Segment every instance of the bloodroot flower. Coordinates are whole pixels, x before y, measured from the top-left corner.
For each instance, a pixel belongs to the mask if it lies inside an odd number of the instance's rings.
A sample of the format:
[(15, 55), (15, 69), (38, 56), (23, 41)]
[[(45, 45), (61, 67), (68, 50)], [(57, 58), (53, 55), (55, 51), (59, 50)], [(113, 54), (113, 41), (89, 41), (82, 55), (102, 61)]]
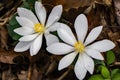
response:
[(87, 71), (91, 74), (93, 74), (94, 68), (94, 62), (92, 58), (100, 60), (104, 60), (103, 55), (102, 57), (101, 52), (105, 52), (114, 48), (115, 46), (115, 44), (111, 41), (106, 39), (92, 43), (100, 34), (102, 30), (103, 27), (101, 26), (99, 26), (93, 29), (92, 30), (88, 35), (86, 39), (85, 41), (85, 39), (88, 29), (88, 23), (86, 18), (85, 15), (81, 14), (76, 18), (74, 26), (75, 28), (75, 30), (77, 34), (77, 40), (74, 36), (70, 28), (69, 27), (67, 28), (63, 26), (57, 30), (59, 37), (66, 43), (58, 42), (53, 44), (47, 47), (47, 51), (53, 54), (60, 55), (68, 54), (62, 58), (59, 63), (58, 70), (61, 70), (67, 67), (74, 61), (77, 56), (78, 56), (78, 58), (75, 65), (74, 70), (75, 73), (78, 79), (80, 80), (84, 79), (85, 75), (86, 75)]
[[(30, 54), (31, 56), (36, 55), (41, 48), (42, 42), (42, 38), (44, 33), (44, 37), (45, 35), (47, 39), (52, 38), (54, 42), (55, 41), (57, 40), (57, 36), (56, 38), (55, 36), (51, 34), (47, 37), (47, 34), (48, 36), (50, 30), (55, 29), (54, 26), (55, 23), (60, 19), (62, 12), (62, 6), (60, 5), (54, 7), (51, 12), (49, 16), (47, 22), (46, 19), (46, 11), (44, 7), (41, 3), (42, 2), (35, 2), (35, 10), (37, 17), (35, 16), (33, 12), (27, 9), (23, 8), (18, 8), (17, 10), (19, 17), (16, 17), (16, 19), (18, 22), (22, 27), (20, 27), (14, 30), (17, 34), (22, 35), (22, 37), (18, 40), (20, 41), (16, 46), (14, 50), (14, 51), (19, 52), (23, 52), (29, 49), (30, 49)], [(38, 16), (38, 20), (37, 18)]]

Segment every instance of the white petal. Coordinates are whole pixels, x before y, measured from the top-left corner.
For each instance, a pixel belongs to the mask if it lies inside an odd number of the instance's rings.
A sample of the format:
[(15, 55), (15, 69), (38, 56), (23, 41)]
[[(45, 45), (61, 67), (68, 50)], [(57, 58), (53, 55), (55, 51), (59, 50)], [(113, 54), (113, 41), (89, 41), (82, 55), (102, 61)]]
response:
[(76, 42), (76, 39), (72, 31), (68, 25), (62, 23), (58, 23), (60, 24), (60, 28), (61, 28), (66, 31), (70, 36), (71, 34), (71, 36)]
[(62, 23), (56, 22), (47, 29), (52, 32), (55, 31), (59, 28), (60, 28)]
[(34, 31), (34, 30), (30, 28), (25, 27), (22, 27), (14, 29), (14, 33), (15, 32), (20, 35), (29, 35), (35, 32)]
[(42, 44), (42, 40), (43, 34), (42, 34), (38, 36), (33, 42), (30, 47), (30, 52), (31, 56), (36, 55), (39, 51), (41, 48)]
[(24, 26), (29, 28), (33, 28), (34, 26), (33, 22), (32, 22), (28, 19), (24, 17), (16, 17), (16, 19), (21, 26)]
[(82, 55), (82, 60), (83, 58), (85, 68), (87, 69), (90, 74), (93, 74), (94, 68), (94, 63), (93, 59), (89, 57), (89, 56), (84, 53)]
[(93, 29), (92, 30), (89, 34), (88, 37), (87, 37), (85, 42), (84, 45), (88, 45), (89, 44), (95, 40), (97, 39), (97, 38), (100, 34), (102, 30), (103, 26), (98, 26), (100, 27), (97, 27)]
[(102, 40), (94, 43), (87, 47), (89, 48), (97, 50), (100, 52), (105, 52), (114, 48), (115, 46), (115, 45), (112, 41), (105, 39), (106, 40)]
[(39, 34), (37, 32), (36, 34), (28, 35), (24, 36), (19, 39), (19, 41), (30, 41), (36, 38)]
[(86, 49), (86, 53), (93, 58), (100, 60), (104, 60), (104, 59), (102, 55), (99, 51), (92, 49)]
[(51, 25), (59, 20), (62, 14), (62, 5), (57, 5), (59, 6), (55, 6), (52, 10), (49, 16), (47, 21), (46, 26), (47, 27), (51, 26)]
[(87, 71), (85, 67), (84, 68), (84, 63), (82, 62), (84, 62), (80, 54), (79, 57), (75, 65), (74, 69), (76, 76), (79, 80), (83, 80), (86, 75)]
[(57, 22), (56, 23), (52, 25), (52, 26), (48, 28), (50, 32), (51, 31), (55, 31), (60, 28), (65, 29), (63, 30), (67, 31), (67, 34), (68, 32), (70, 36), (71, 34), (71, 38), (72, 36), (74, 40), (75, 38), (69, 26), (63, 23)]
[(17, 42), (19, 43), (15, 46), (14, 51), (19, 52), (23, 52), (29, 49), (30, 47), (31, 42)]
[(24, 17), (30, 20), (35, 24), (39, 22), (38, 21), (36, 17), (33, 12), (25, 8), (17, 8), (18, 15), (21, 17)]
[(46, 17), (46, 11), (44, 7), (41, 3), (41, 2), (36, 1), (35, 4), (35, 10), (38, 17), (42, 25), (46, 24), (45, 23)]
[(76, 18), (75, 22), (75, 26), (74, 24), (77, 35), (79, 41), (84, 42), (84, 39), (87, 33), (88, 28), (88, 24), (86, 16), (82, 14), (81, 14)]
[(59, 40), (55, 35), (49, 34), (50, 35), (45, 35), (46, 41), (47, 46), (48, 46), (54, 43), (59, 42)]
[(75, 49), (73, 47), (68, 45), (64, 43), (55, 43), (47, 47), (47, 51), (53, 54), (60, 55), (66, 54), (73, 51)]
[(73, 35), (68, 34), (72, 32), (67, 33), (69, 32), (61, 28), (60, 27), (57, 31), (60, 38), (65, 42), (71, 45), (74, 45), (76, 42), (76, 40)]
[(58, 66), (58, 70), (61, 70), (69, 66), (74, 60), (77, 54), (76, 52), (71, 52), (73, 53), (68, 54), (61, 59)]

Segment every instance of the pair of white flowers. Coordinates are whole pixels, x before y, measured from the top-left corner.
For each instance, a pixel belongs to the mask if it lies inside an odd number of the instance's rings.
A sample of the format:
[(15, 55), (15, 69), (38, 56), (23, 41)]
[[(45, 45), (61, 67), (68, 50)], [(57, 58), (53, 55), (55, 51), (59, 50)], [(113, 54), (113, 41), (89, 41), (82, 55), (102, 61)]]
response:
[[(37, 17), (33, 14), (33, 12), (27, 9), (23, 8), (18, 8), (18, 15), (20, 16), (15, 18), (22, 27), (15, 29), (14, 31), (20, 35), (24, 36), (20, 38), (19, 41), (20, 41), (16, 46), (14, 50), (17, 52), (22, 52), (27, 50), (30, 49), (30, 52), (31, 56), (36, 55), (41, 48), (42, 42), (43, 33), (45, 37), (47, 45), (47, 51), (53, 54), (60, 55), (68, 54), (60, 60), (59, 64), (58, 69), (61, 70), (71, 65), (75, 58), (78, 56), (77, 62), (76, 62), (75, 66), (74, 71), (76, 75), (79, 80), (83, 80), (87, 72), (87, 71), (91, 74), (93, 74), (94, 68), (94, 62), (92, 58), (100, 60), (104, 60), (103, 55), (102, 57), (101, 52), (105, 52), (114, 48), (115, 46), (115, 44), (111, 41), (106, 39), (104, 40), (98, 41), (94, 43), (93, 43), (100, 34), (102, 30), (103, 26), (99, 26), (91, 30), (91, 31), (86, 38), (86, 36), (88, 29), (88, 23), (86, 18), (85, 15), (81, 14), (76, 18), (74, 26), (77, 34), (77, 40), (75, 37), (70, 28), (66, 25), (57, 21), (60, 19), (62, 12), (62, 6), (60, 5), (54, 7), (51, 12), (46, 22), (46, 11), (42, 4), (39, 2), (35, 2), (35, 10)], [(60, 42), (58, 38), (54, 35), (50, 34), (51, 31), (57, 31), (58, 35), (63, 41), (64, 42)], [(37, 18), (38, 16), (38, 20)]]

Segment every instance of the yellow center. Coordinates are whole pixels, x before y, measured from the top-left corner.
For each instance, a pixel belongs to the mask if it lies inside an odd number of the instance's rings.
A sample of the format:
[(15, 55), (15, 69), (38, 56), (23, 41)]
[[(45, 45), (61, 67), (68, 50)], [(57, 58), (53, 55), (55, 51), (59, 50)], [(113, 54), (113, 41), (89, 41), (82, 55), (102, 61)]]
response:
[(74, 46), (75, 50), (80, 53), (84, 52), (85, 48), (84, 44), (81, 42), (79, 41), (75, 43)]
[(45, 31), (45, 28), (42, 24), (38, 23), (34, 25), (34, 31), (38, 33), (41, 33)]

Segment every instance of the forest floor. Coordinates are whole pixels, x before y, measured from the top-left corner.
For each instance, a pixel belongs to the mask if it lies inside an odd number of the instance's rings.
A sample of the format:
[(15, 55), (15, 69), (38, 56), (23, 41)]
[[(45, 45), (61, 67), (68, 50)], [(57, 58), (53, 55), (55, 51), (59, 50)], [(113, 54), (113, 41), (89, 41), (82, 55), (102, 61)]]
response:
[[(28, 2), (33, 0), (0, 0), (0, 80), (68, 80), (77, 80), (73, 70), (65, 69), (61, 71), (58, 71), (57, 68), (58, 63), (61, 58), (61, 56), (59, 57), (57, 57), (54, 55), (49, 54), (45, 49), (46, 44), (44, 42), (43, 45), (42, 50), (40, 50), (38, 54), (32, 57), (30, 56), (29, 51), (28, 51), (21, 53), (14, 52), (14, 48), (16, 44), (18, 41), (12, 39), (8, 32), (9, 22), (13, 16), (16, 12), (18, 7), (22, 5), (23, 5), (24, 1)], [(114, 54), (115, 52), (115, 58), (116, 56), (114, 63), (109, 66), (111, 68), (119, 68), (120, 66), (120, 1), (118, 0), (72, 0), (42, 0), (44, 6), (46, 7), (48, 13), (48, 15), (54, 5), (62, 4), (64, 9), (63, 12), (62, 18), (61, 20), (67, 24), (73, 29), (73, 25), (76, 17), (77, 17), (78, 14), (83, 13), (87, 15), (89, 26), (89, 31), (95, 27), (101, 25), (105, 26), (104, 27), (103, 30), (101, 34), (97, 40), (105, 39), (109, 39), (113, 41), (116, 45), (116, 46), (113, 50)], [(88, 73), (85, 79), (86, 80), (91, 76)]]

